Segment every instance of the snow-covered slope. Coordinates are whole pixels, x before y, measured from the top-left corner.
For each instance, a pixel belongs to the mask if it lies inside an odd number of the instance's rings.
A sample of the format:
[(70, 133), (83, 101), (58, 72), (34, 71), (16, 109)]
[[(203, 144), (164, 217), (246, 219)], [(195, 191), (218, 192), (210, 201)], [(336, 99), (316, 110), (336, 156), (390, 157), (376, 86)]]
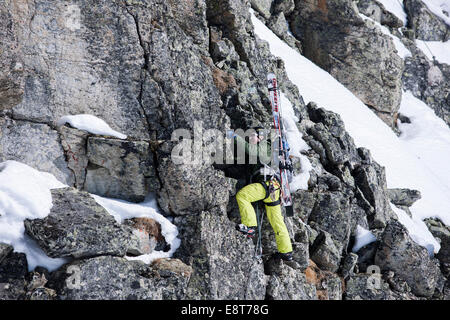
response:
[[(450, 129), (442, 127), (438, 134), (417, 130), (416, 135), (424, 135), (424, 139), (439, 139), (440, 148), (431, 147), (427, 149), (423, 146), (416, 148), (414, 144), (405, 137), (400, 138), (395, 135), (393, 131), (355, 96), (329, 74), (295, 51), (282, 41), (251, 13), (256, 35), (269, 43), (272, 54), (283, 59), (290, 79), (298, 88), (306, 103), (312, 101), (317, 102), (319, 106), (337, 113), (341, 116), (349, 133), (353, 138), (356, 145), (370, 149), (375, 160), (386, 168), (386, 172), (388, 187), (408, 188), (421, 190), (422, 198), (411, 207), (413, 218), (409, 226), (416, 225), (415, 231), (410, 229), (410, 233), (415, 233), (434, 247), (436, 252), (440, 247), (437, 242), (427, 230), (422, 220), (427, 217), (439, 217), (445, 224), (450, 225), (450, 206), (449, 169), (442, 164), (450, 157), (450, 144), (447, 139), (450, 135)], [(440, 119), (434, 115), (420, 120), (431, 126)], [(419, 100), (412, 98), (404, 101), (404, 104), (419, 104)], [(431, 164), (426, 160), (430, 158), (437, 159), (445, 159), (441, 162), (436, 161)], [(427, 158), (422, 158), (416, 153), (427, 154)], [(411, 126), (415, 127), (414, 121)], [(427, 244), (422, 241), (422, 245)], [(446, 138), (441, 139), (442, 135)]]
[(428, 58), (428, 59), (433, 60), (433, 56), (439, 63), (445, 63), (450, 65), (450, 40), (445, 42), (439, 41), (429, 41), (415, 40), (416, 44)]

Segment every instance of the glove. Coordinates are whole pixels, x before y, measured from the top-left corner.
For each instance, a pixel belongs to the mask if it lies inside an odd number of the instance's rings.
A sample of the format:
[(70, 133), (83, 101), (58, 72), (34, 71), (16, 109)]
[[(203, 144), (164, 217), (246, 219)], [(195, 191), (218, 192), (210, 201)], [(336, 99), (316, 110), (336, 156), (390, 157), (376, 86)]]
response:
[(227, 134), (226, 135), (228, 139), (231, 139), (235, 137), (236, 135), (234, 132), (234, 130), (227, 130)]

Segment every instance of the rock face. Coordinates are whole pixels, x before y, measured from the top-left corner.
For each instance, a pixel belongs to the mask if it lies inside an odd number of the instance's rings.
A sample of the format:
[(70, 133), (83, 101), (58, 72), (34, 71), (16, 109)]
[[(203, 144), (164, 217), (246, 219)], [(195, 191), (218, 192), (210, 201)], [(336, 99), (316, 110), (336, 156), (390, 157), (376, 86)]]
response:
[(28, 266), (25, 254), (21, 253), (12, 252), (10, 246), (5, 246), (3, 243), (0, 248), (0, 300), (16, 300), (25, 298), (26, 288), (26, 278), (28, 271)]
[(393, 270), (400, 278), (404, 279), (411, 288), (413, 293), (419, 296), (431, 297), (433, 295), (440, 273), (438, 265), (435, 260), (430, 258), (426, 249), (418, 245), (411, 240), (405, 227), (398, 222), (390, 222), (384, 231), (375, 258), (375, 264), (379, 266), (382, 270)]
[(154, 169), (153, 159), (153, 155), (148, 142), (140, 141), (126, 141), (93, 137), (89, 137), (87, 141), (87, 154), (88, 164), (86, 170), (86, 179), (84, 185), (84, 189), (88, 192), (111, 198), (121, 198), (129, 201), (140, 202), (144, 200), (149, 191), (155, 191), (158, 184)]
[(419, 0), (405, 0), (403, 5), (408, 16), (408, 23), (410, 28), (414, 30), (416, 38), (425, 41), (447, 41), (450, 36), (450, 27), (440, 18), (433, 14), (423, 2)]
[(49, 126), (45, 124), (41, 124), (24, 121), (17, 121), (5, 116), (5, 118), (0, 118), (0, 161), (11, 160), (22, 162), (39, 170), (52, 173), (56, 178), (62, 182), (70, 185), (74, 183), (74, 177), (65, 160), (63, 149), (60, 144), (58, 133)]
[(21, 0), (10, 6), (15, 11), (10, 20), (17, 28), (16, 37), (21, 46), (19, 56), (23, 62), (23, 69), (28, 71), (24, 77), (23, 100), (12, 109), (16, 118), (32, 120), (38, 122), (54, 123), (63, 115), (88, 113), (101, 117), (114, 129), (129, 135), (144, 138), (148, 137), (145, 119), (139, 100), (140, 90), (141, 69), (145, 62), (142, 48), (138, 46), (139, 38), (133, 17), (129, 15), (123, 3), (90, 1), (61, 3), (56, 4), (52, 1), (31, 1)]
[[(251, 240), (241, 236), (234, 226), (224, 215), (217, 212), (204, 212), (195, 216), (177, 217), (175, 222), (182, 237), (182, 246), (176, 251), (176, 256), (191, 265), (193, 270), (186, 294), (186, 299), (230, 299), (234, 298), (241, 299), (264, 299), (266, 292), (266, 279), (263, 264), (254, 257), (254, 246)], [(221, 254), (226, 251), (226, 255)]]
[(49, 286), (54, 288), (58, 294), (60, 299), (67, 300), (174, 300), (183, 299), (190, 276), (191, 269), (187, 266), (182, 266), (178, 261), (178, 268), (173, 262), (164, 264), (160, 263), (154, 268), (141, 262), (132, 261), (130, 262), (123, 258), (108, 256), (103, 256), (84, 260), (80, 260), (64, 266), (52, 275)]
[(296, 7), (289, 20), (292, 32), (302, 43), (304, 55), (329, 73), (350, 90), (367, 105), (372, 108), (390, 127), (394, 126), (393, 116), (398, 110), (401, 98), (401, 78), (403, 67), (403, 61), (395, 52), (395, 47), (391, 39), (363, 20), (358, 14), (358, 10), (353, 2), (349, 0), (329, 0), (321, 1), (318, 5), (305, 1), (296, 1)]
[(96, 256), (101, 255), (110, 255), (123, 256), (134, 247), (137, 240), (130, 231), (121, 227), (107, 211), (95, 202), (95, 200), (86, 193), (77, 191), (69, 188), (52, 189), (53, 206), (48, 217), (43, 219), (25, 220), (25, 227), (26, 231), (40, 246), (46, 253), (50, 257), (69, 257), (79, 258)]
[(450, 66), (446, 64), (442, 64), (436, 61), (431, 61), (426, 57), (424, 53), (412, 45), (408, 45), (413, 56), (405, 58), (405, 67), (402, 78), (404, 87), (412, 93), (416, 97), (423, 101), (434, 110), (437, 115), (450, 125), (450, 103), (449, 98), (450, 86), (449, 82), (450, 76)]
[[(420, 195), (410, 189), (388, 189), (384, 168), (374, 161), (368, 149), (356, 147), (340, 116), (311, 101), (306, 106), (298, 89), (289, 79), (282, 60), (271, 55), (268, 44), (255, 37), (249, 7), (279, 37), (334, 76), (394, 128), (403, 87), (435, 109), (436, 113), (448, 122), (448, 66), (429, 61), (411, 39), (446, 39), (441, 25), (416, 1), (406, 1), (409, 25), (401, 29), (403, 23), (376, 1), (327, 0), (314, 2), (301, 0), (165, 0), (81, 1), (19, 0), (0, 3), (0, 161), (14, 159), (54, 175), (69, 188), (52, 190), (53, 206), (47, 218), (25, 221), (25, 230), (49, 256), (77, 258), (50, 274), (39, 267), (29, 273), (25, 256), (7, 245), (0, 245), (0, 299), (48, 300), (53, 299), (284, 299), (443, 299), (450, 297), (448, 258), (448, 229), (437, 222), (428, 222), (434, 235), (441, 240), (441, 250), (433, 260), (424, 248), (417, 245), (395, 218), (389, 202), (407, 209)], [(284, 218), (294, 250), (292, 262), (279, 261), (270, 256), (277, 251), (273, 230), (265, 219), (261, 234), (263, 259), (255, 258), (255, 243), (234, 229), (240, 218), (235, 199), (237, 182), (212, 166), (210, 158), (217, 155), (209, 136), (222, 136), (226, 129), (271, 125), (271, 108), (265, 81), (267, 72), (275, 72), (298, 120), (297, 126), (310, 149), (301, 152), (313, 166), (307, 188), (294, 193), (294, 216)], [(149, 264), (128, 260), (124, 257), (169, 250), (160, 225), (150, 218), (131, 218), (119, 224), (87, 192), (140, 203), (150, 192), (154, 192), (162, 213), (178, 228), (181, 243), (171, 259), (159, 259)], [(62, 115), (84, 113), (95, 115), (129, 137), (123, 140), (55, 124)], [(372, 23), (362, 19), (359, 12), (389, 28), (413, 53), (403, 61), (397, 54), (393, 42)], [(359, 226), (371, 231), (378, 239), (355, 252), (351, 252)], [(303, 162), (295, 158), (295, 170), (301, 171)], [(368, 272), (378, 265), (381, 273)]]
[(12, 23), (12, 17), (16, 8), (12, 7), (0, 6), (0, 35), (2, 39), (0, 46), (0, 111), (2, 110), (11, 108), (19, 103), (22, 99), (24, 91), (24, 67), (22, 58), (20, 54), (19, 43), (17, 31), (19, 27), (19, 21)]

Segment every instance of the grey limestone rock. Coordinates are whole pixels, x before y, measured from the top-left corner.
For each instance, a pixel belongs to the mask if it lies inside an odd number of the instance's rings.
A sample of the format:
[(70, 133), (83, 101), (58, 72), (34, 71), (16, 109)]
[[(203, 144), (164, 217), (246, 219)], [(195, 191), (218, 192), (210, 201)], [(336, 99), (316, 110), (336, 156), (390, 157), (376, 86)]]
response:
[(124, 258), (109, 256), (101, 256), (93, 258), (75, 261), (70, 264), (65, 265), (53, 274), (48, 285), (58, 293), (58, 298), (62, 300), (179, 300), (185, 297), (186, 288), (192, 271), (191, 268), (178, 261), (171, 261), (154, 267), (138, 261), (128, 261)]
[(25, 220), (25, 231), (36, 241), (49, 257), (67, 257), (82, 258), (103, 255), (110, 255), (123, 256), (130, 250), (134, 252), (137, 240), (130, 230), (117, 223), (114, 218), (87, 193), (70, 188), (52, 189), (53, 206), (48, 217), (41, 219)]
[(382, 271), (386, 270), (390, 270), (394, 271), (396, 275), (404, 280), (410, 286), (413, 293), (418, 296), (430, 297), (433, 295), (440, 273), (439, 266), (435, 259), (430, 258), (427, 249), (415, 243), (410, 237), (408, 232), (405, 227), (395, 220), (388, 224), (383, 233), (375, 256), (375, 264), (380, 267)]
[(415, 38), (426, 41), (446, 41), (450, 36), (450, 28), (444, 21), (429, 10), (425, 3), (419, 0), (405, 0), (403, 5), (408, 16), (408, 21), (409, 27), (415, 31)]
[(159, 186), (154, 167), (153, 158), (153, 154), (149, 143), (144, 141), (129, 141), (117, 139), (112, 139), (96, 137), (89, 137), (87, 140), (87, 153), (88, 165), (86, 169), (86, 179), (84, 185), (84, 190), (105, 197), (119, 198), (135, 202), (142, 202), (150, 191), (155, 191)]

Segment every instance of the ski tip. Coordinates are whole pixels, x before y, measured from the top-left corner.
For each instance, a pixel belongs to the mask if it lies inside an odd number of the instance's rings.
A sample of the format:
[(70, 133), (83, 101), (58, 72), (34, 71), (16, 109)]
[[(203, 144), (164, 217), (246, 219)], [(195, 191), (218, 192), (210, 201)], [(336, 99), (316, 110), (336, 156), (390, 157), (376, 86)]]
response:
[(271, 80), (277, 77), (276, 76), (274, 73), (268, 73), (267, 75), (267, 79), (270, 80)]

